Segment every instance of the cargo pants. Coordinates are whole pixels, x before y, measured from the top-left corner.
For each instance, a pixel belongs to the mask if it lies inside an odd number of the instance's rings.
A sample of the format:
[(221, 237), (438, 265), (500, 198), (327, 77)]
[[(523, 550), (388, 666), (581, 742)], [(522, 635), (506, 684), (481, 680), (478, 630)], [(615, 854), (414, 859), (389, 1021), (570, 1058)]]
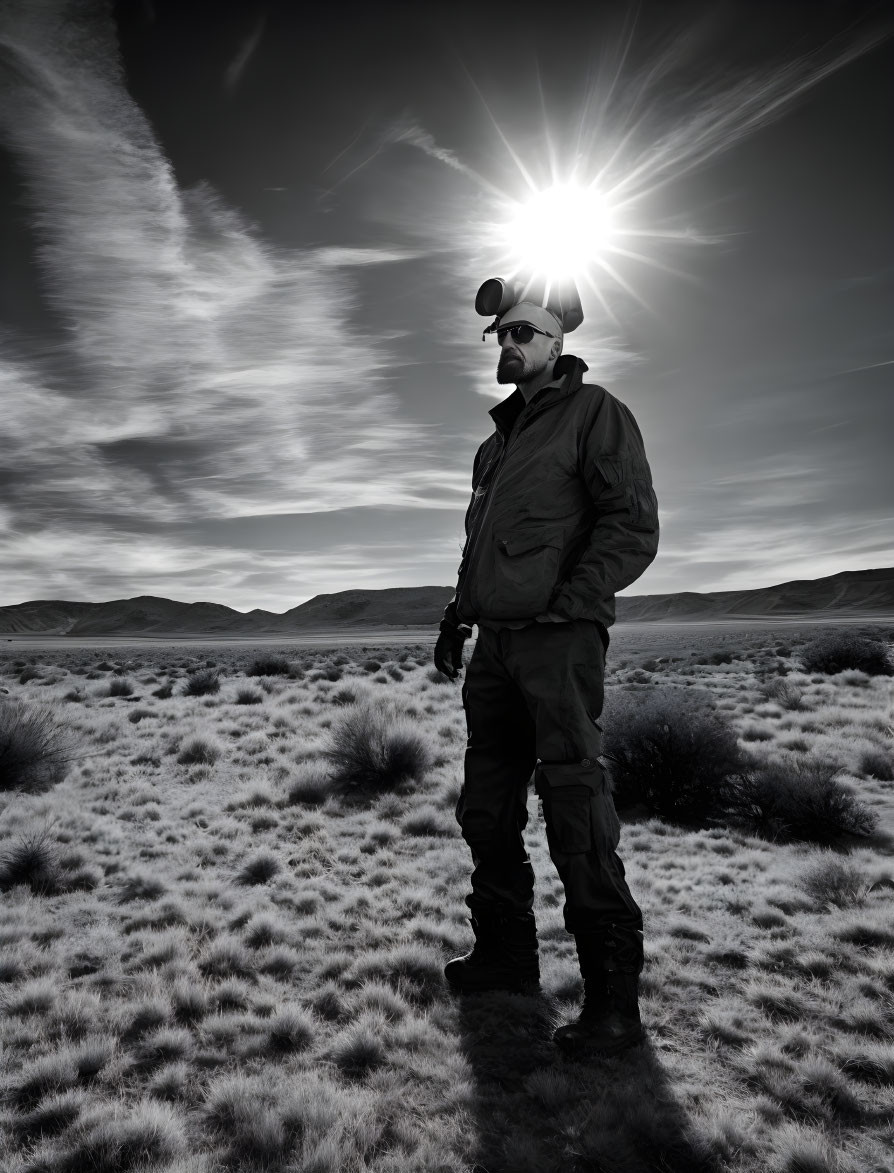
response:
[(605, 653), (599, 627), (593, 620), (580, 619), (564, 623), (535, 623), (520, 629), (479, 627), (477, 641), (466, 671), (462, 692), (468, 737), (464, 761), (464, 780), (455, 814), (472, 856), (471, 892), (465, 899), (471, 911), (499, 908), (518, 914), (533, 908), (534, 874), (522, 835), (527, 822), (528, 785), (532, 772), (542, 806), (550, 855), (565, 889), (564, 922), (569, 933), (608, 932), (625, 958), (625, 968), (642, 969), (642, 914), (626, 883), (624, 865), (616, 853), (621, 833), (607, 778), (600, 762)]

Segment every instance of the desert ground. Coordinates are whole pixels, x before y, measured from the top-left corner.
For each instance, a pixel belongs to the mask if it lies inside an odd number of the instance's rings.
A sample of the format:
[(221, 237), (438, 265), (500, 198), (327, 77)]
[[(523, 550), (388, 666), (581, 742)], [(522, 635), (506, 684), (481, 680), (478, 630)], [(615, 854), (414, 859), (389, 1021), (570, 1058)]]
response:
[[(536, 874), (543, 993), (535, 997), (498, 993), (461, 998), (449, 992), (441, 968), (473, 942), (464, 903), (471, 860), (453, 815), (462, 779), (466, 728), (459, 689), (432, 666), (433, 632), (321, 636), (319, 641), (0, 641), (0, 707), (43, 713), (61, 738), (58, 771), (41, 786), (0, 788), (0, 1168), (6, 1173), (211, 1173), (218, 1170), (282, 1170), (286, 1173), (890, 1173), (894, 1164), (894, 678), (854, 669), (805, 672), (799, 652), (826, 624), (636, 624), (613, 629), (606, 674), (606, 721), (654, 697), (697, 695), (727, 728), (753, 768), (826, 769), (837, 804), (814, 837), (785, 835), (772, 817), (683, 823), (640, 803), (619, 807), (626, 878), (644, 913), (646, 960), (640, 998), (647, 1043), (615, 1058), (575, 1061), (556, 1052), (551, 1032), (578, 1012), (582, 986), (534, 793), (525, 837)], [(879, 621), (871, 634), (892, 648), (894, 621)]]

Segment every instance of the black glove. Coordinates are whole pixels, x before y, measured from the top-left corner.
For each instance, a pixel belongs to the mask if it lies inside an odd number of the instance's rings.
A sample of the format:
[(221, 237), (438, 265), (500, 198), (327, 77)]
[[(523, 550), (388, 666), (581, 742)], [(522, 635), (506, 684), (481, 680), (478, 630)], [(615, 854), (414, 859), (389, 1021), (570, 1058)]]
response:
[(434, 649), (434, 662), (439, 671), (452, 680), (457, 680), (458, 672), (463, 666), (462, 651), (465, 640), (471, 636), (473, 630), (469, 625), (458, 622), (456, 617), (455, 602), (451, 601), (445, 609), (444, 617), (439, 626), (440, 633)]

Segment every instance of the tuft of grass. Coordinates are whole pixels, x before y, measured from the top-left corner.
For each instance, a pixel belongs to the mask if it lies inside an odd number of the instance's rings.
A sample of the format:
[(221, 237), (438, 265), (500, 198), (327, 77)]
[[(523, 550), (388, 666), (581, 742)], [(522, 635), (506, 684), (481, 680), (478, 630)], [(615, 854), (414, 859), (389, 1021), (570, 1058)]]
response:
[(128, 677), (115, 677), (109, 681), (106, 695), (110, 697), (124, 697), (132, 695), (134, 691), (134, 684)]
[(17, 885), (26, 885), (34, 895), (50, 895), (59, 891), (61, 873), (56, 846), (45, 829), (38, 832), (23, 835), (0, 856), (0, 891), (7, 891)]
[(336, 1066), (347, 1078), (360, 1079), (383, 1064), (387, 1057), (382, 1038), (384, 1023), (380, 1016), (367, 1013), (363, 1015), (356, 1021), (347, 1026), (332, 1048), (332, 1058)]
[(246, 671), (246, 675), (251, 677), (270, 676), (289, 676), (292, 670), (290, 663), (283, 656), (269, 655), (256, 658)]
[(851, 669), (861, 671), (870, 676), (894, 676), (894, 665), (889, 649), (881, 640), (863, 636), (851, 630), (840, 629), (825, 633), (805, 645), (800, 654), (804, 672), (811, 673), (834, 674)]
[(272, 853), (265, 850), (257, 851), (246, 863), (238, 875), (237, 880), (241, 883), (251, 885), (259, 885), (267, 882), (280, 872), (281, 866), (279, 859)]
[(75, 1135), (66, 1136), (66, 1147), (54, 1155), (51, 1166), (53, 1173), (125, 1173), (164, 1161), (170, 1161), (183, 1154), (186, 1144), (182, 1120), (172, 1106), (156, 1101), (143, 1101), (123, 1113), (115, 1106), (97, 1104), (82, 1116), (75, 1127)]
[(410, 813), (404, 820), (402, 824), (402, 829), (404, 833), (417, 836), (442, 836), (453, 837), (455, 833), (455, 820), (449, 818), (432, 803), (427, 803)]
[(138, 900), (154, 899), (164, 894), (167, 890), (167, 886), (161, 878), (151, 872), (135, 871), (121, 878), (118, 897), (121, 902), (127, 902)]
[(67, 775), (73, 756), (72, 734), (57, 723), (52, 709), (44, 706), (31, 706), (18, 701), (4, 701), (0, 702), (0, 791), (19, 791), (35, 794), (45, 792), (62, 781)]
[(623, 807), (640, 801), (656, 813), (673, 821), (700, 822), (717, 810), (724, 781), (742, 768), (742, 755), (734, 732), (713, 706), (709, 697), (697, 697), (680, 689), (659, 690), (650, 695), (613, 688), (607, 692), (603, 720), (605, 732), (604, 755), (607, 760), (617, 806)]
[(216, 740), (206, 736), (196, 734), (184, 740), (177, 757), (178, 764), (212, 764), (221, 756), (222, 748)]
[(157, 689), (153, 690), (151, 696), (161, 699), (169, 699), (173, 693), (173, 683), (169, 680), (163, 684)]
[(251, 687), (241, 687), (237, 689), (235, 703), (242, 705), (253, 705), (263, 703), (264, 698), (262, 693)]
[(16, 1131), (22, 1140), (27, 1142), (46, 1137), (51, 1137), (71, 1127), (78, 1119), (85, 1105), (87, 1098), (86, 1092), (81, 1089), (73, 1089), (59, 1093), (50, 1095), (30, 1111), (19, 1116), (15, 1123)]
[(309, 1046), (315, 1036), (315, 1027), (312, 1015), (302, 1007), (289, 1007), (280, 1011), (270, 1023), (268, 1039), (272, 1051), (280, 1053), (288, 1053), (302, 1050)]
[(797, 711), (803, 709), (804, 691), (799, 686), (783, 677), (776, 677), (764, 686), (762, 690), (766, 699), (777, 702), (782, 708), (791, 711)]
[(860, 869), (832, 854), (818, 860), (807, 868), (801, 876), (801, 887), (822, 907), (832, 906), (844, 909), (862, 906), (865, 902), (870, 886)]
[(324, 763), (307, 761), (300, 764), (298, 771), (288, 790), (287, 801), (290, 805), (299, 804), (313, 806), (321, 805), (332, 795), (333, 787), (328, 767)]
[(377, 793), (397, 787), (411, 779), (418, 779), (432, 766), (433, 756), (425, 739), (406, 717), (396, 713), (391, 706), (380, 701), (368, 700), (348, 707), (332, 727), (330, 744), (323, 754), (334, 766), (336, 776), (340, 782), (360, 792)]
[(329, 699), (332, 704), (339, 706), (346, 706), (356, 703), (358, 699), (358, 695), (356, 689), (346, 685), (332, 693)]
[(845, 834), (867, 837), (874, 832), (877, 821), (875, 813), (856, 799), (838, 780), (840, 769), (834, 762), (814, 757), (798, 756), (778, 759), (748, 768), (729, 780), (724, 788), (723, 809), (727, 816), (747, 829), (774, 840), (787, 841), (795, 840), (829, 843)]
[[(431, 666), (425, 674), (425, 677), (429, 682), (442, 685), (455, 683), (454, 681), (436, 667)], [(383, 681), (388, 678), (383, 677)]]
[(872, 749), (863, 752), (860, 759), (860, 769), (862, 773), (881, 781), (894, 781), (894, 756), (879, 749)]
[(202, 696), (219, 693), (220, 688), (220, 680), (218, 671), (213, 668), (207, 668), (188, 674), (182, 695), (189, 696)]

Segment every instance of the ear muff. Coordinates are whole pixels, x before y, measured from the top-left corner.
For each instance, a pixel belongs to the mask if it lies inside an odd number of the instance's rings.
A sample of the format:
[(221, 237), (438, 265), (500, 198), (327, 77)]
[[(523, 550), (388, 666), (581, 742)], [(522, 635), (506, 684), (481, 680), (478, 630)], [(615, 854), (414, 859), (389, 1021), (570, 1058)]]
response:
[(475, 306), (476, 312), (482, 316), (493, 317), (500, 316), (515, 305), (519, 299), (518, 295), (519, 291), (514, 283), (502, 278), (492, 278), (485, 281), (480, 287), (476, 295)]
[(546, 308), (558, 316), (563, 325), (563, 333), (568, 334), (577, 328), (582, 322), (584, 318), (580, 296), (575, 283), (571, 280), (551, 288)]
[[(524, 284), (501, 278), (490, 278), (479, 287), (475, 301), (475, 308), (478, 315), (495, 318), (500, 317), (519, 302), (524, 294), (526, 299), (544, 306), (545, 284), (541, 282), (539, 288), (528, 289)], [(565, 334), (572, 332), (581, 324), (584, 318), (580, 296), (574, 281), (567, 281), (551, 286), (545, 307), (559, 319)]]

